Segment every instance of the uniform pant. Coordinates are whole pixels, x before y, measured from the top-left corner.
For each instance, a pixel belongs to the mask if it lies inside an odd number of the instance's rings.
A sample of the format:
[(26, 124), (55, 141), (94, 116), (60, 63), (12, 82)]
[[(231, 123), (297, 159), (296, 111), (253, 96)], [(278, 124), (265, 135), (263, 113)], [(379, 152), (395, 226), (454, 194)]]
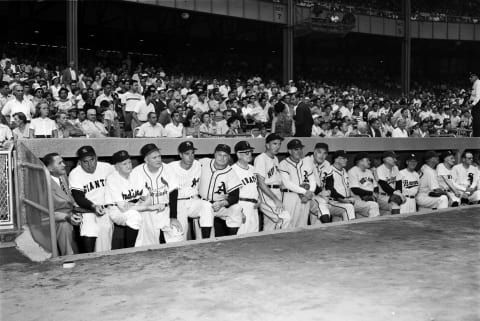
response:
[(474, 202), (475, 203), (480, 201), (480, 190), (476, 190), (478, 191), (474, 191), (468, 198), (468, 199), (470, 202)]
[(341, 216), (344, 221), (352, 220), (355, 219), (355, 209), (353, 205), (354, 204), (346, 203), (342, 203), (334, 200), (330, 200), (328, 205), (329, 207), (330, 212), (332, 216)]
[(417, 194), (416, 201), (418, 207), (434, 209), (439, 209), (448, 208), (448, 198), (446, 195), (442, 195), (439, 197), (432, 197), (427, 194), (423, 193)]
[(238, 228), (242, 225), (243, 221), (243, 214), (241, 206), (237, 203), (232, 205), (228, 208), (222, 207), (219, 211), (213, 212), (214, 216), (222, 219), (225, 220), (227, 227), (232, 228)]
[[(260, 192), (259, 195), (261, 201), (259, 207), (264, 216), (263, 231), (272, 231), (278, 229), (287, 228), (290, 223), (291, 217), (288, 211), (284, 210), (280, 212), (276, 211), (274, 202), (267, 196)], [(281, 189), (271, 189), (272, 193), (274, 193), (279, 200), (283, 199), (280, 190)]]
[(461, 202), (460, 198), (455, 195), (454, 193), (448, 191), (445, 193), (447, 193), (449, 200), (449, 206), (450, 206), (454, 203), (456, 202), (457, 204), (457, 206), (459, 206)]
[(472, 137), (480, 137), (480, 102), (477, 102), (477, 104), (473, 106), (472, 107), (471, 111), (472, 119), (472, 127), (473, 131), (472, 133)]
[(112, 222), (108, 213), (100, 216), (94, 213), (83, 213), (82, 216), (82, 222), (80, 226), (80, 236), (85, 237), (96, 237), (95, 246), (95, 252), (107, 251), (111, 250), (112, 239), (113, 233), (113, 226)]
[(199, 199), (189, 199), (185, 200), (178, 200), (177, 217), (178, 220), (182, 226), (184, 233), (184, 240), (186, 240), (188, 227), (188, 218), (199, 218), (199, 223), (200, 227), (213, 227), (213, 211), (211, 203), (207, 201)]
[(417, 206), (415, 198), (412, 198), (408, 196), (406, 196), (406, 202), (400, 206), (400, 213), (412, 213), (417, 211)]
[(67, 255), (71, 255), (79, 253), (77, 245), (73, 238), (73, 226), (69, 223), (65, 221), (56, 222), (56, 235), (59, 252), (60, 256)]
[(238, 204), (240, 205), (245, 216), (245, 221), (240, 227), (238, 231), (237, 235), (245, 234), (254, 233), (259, 231), (259, 224), (257, 204), (251, 202), (245, 201), (240, 200)]
[(386, 195), (380, 194), (377, 199), (377, 202), (379, 206), (380, 214), (383, 216), (392, 214), (392, 210), (399, 210), (400, 206), (397, 204), (393, 202), (389, 202), (390, 195)]
[(331, 216), (331, 215), (328, 204), (328, 200), (320, 196), (316, 195), (312, 200), (310, 203), (310, 221), (311, 225), (320, 224), (322, 224), (321, 220), (320, 222), (320, 217), (324, 215)]
[(282, 201), (286, 210), (290, 213), (291, 217), (291, 221), (290, 222), (289, 227), (302, 227), (307, 226), (309, 213), (310, 213), (310, 201), (306, 202), (307, 203), (302, 203), (300, 198), (297, 193), (289, 192), (284, 192)]
[(355, 203), (353, 204), (355, 211), (356, 216), (358, 219), (358, 216), (365, 217), (375, 217), (380, 216), (379, 204), (377, 202), (371, 201), (364, 201), (359, 197), (355, 195)]

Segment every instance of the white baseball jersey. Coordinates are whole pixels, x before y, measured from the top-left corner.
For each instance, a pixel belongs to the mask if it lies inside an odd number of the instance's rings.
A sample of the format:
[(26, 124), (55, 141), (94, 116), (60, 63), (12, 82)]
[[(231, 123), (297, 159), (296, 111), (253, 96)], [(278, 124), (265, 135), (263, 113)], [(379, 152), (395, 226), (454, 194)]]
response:
[(421, 167), (420, 171), (419, 190), (419, 194), (427, 194), (431, 192), (431, 191), (435, 189), (440, 188), (437, 177), (437, 172), (432, 168), (426, 164), (425, 164)]
[[(397, 177), (399, 173), (399, 170), (397, 166), (393, 166), (391, 170), (386, 167), (385, 164), (381, 164), (376, 170), (376, 176), (377, 180), (381, 180), (385, 181), (395, 190), (396, 185)], [(386, 193), (381, 187), (379, 184), (379, 191), (382, 193)]]
[(410, 171), (406, 168), (400, 171), (398, 176), (397, 177), (397, 181), (401, 181), (402, 187), (402, 194), (406, 196), (414, 196), (418, 193), (419, 187), (420, 176), (418, 172), (414, 171)]
[(94, 173), (91, 174), (84, 171), (80, 165), (78, 165), (70, 172), (69, 179), (69, 183), (71, 190), (76, 190), (81, 191), (85, 193), (85, 197), (95, 205), (101, 205), (105, 204), (105, 193), (106, 177), (116, 170), (112, 165), (104, 162), (97, 162), (97, 166)]
[(199, 161), (201, 165), (201, 171), (199, 191), (201, 198), (210, 201), (216, 201), (225, 200), (229, 193), (241, 187), (242, 183), (230, 165), (220, 171), (214, 167), (214, 159), (204, 158)]
[(445, 181), (442, 176), (445, 176), (449, 181), (453, 182), (452, 168), (448, 169), (444, 164), (445, 163), (439, 163), (436, 169), (438, 177), (438, 182), (441, 188), (448, 191), (450, 189), (446, 182)]
[(152, 173), (148, 168), (147, 164), (140, 164), (133, 169), (131, 175), (136, 181), (137, 179), (139, 185), (143, 185), (147, 189), (152, 200), (153, 204), (169, 204), (169, 193), (174, 190), (178, 188), (178, 183), (175, 176), (170, 173), (165, 165), (160, 168), (156, 173)]
[(337, 193), (338, 193), (344, 197), (347, 198), (351, 196), (349, 182), (349, 177), (347, 172), (344, 168), (340, 170), (333, 166), (332, 167), (333, 187)]
[[(288, 157), (281, 161), (279, 165), (279, 169), (282, 179), (282, 185), (287, 189), (293, 192), (300, 194), (305, 194), (309, 190), (312, 192), (314, 192), (316, 188), (316, 183), (314, 175), (312, 166), (309, 162), (302, 159), (297, 163), (291, 160), (290, 157)], [(303, 184), (308, 184), (309, 186), (307, 189), (299, 186)]]
[(458, 164), (453, 167), (452, 171), (453, 181), (459, 188), (460, 186), (462, 191), (465, 191), (468, 187), (473, 188), (477, 187), (479, 176), (479, 172), (477, 167), (471, 165), (466, 168), (462, 164)]
[(115, 170), (106, 178), (105, 199), (105, 203), (109, 204), (113, 204), (119, 202), (126, 202), (124, 201), (134, 202), (138, 201), (141, 197), (149, 195), (149, 192), (144, 183), (139, 179), (135, 177), (131, 173), (127, 179), (122, 176)]
[(175, 161), (170, 163), (166, 166), (168, 170), (172, 175), (176, 177), (176, 181), (178, 182), (179, 186), (179, 191), (178, 198), (188, 198), (196, 196), (199, 194), (199, 185), (201, 173), (201, 166), (199, 161), (195, 160), (192, 165), (188, 170), (186, 170), (180, 166), (180, 161)]
[(308, 156), (303, 160), (310, 162), (311, 166), (312, 166), (315, 179), (317, 186), (321, 187), (323, 189), (325, 186), (326, 179), (327, 177), (332, 175), (332, 168), (330, 163), (326, 160), (320, 164), (316, 162), (315, 161), (313, 155), (309, 156)]
[(238, 162), (231, 166), (239, 178), (242, 184), (242, 188), (240, 190), (240, 198), (246, 198), (258, 200), (257, 178), (254, 167), (248, 164), (248, 169), (244, 169), (238, 165)]
[(373, 192), (375, 187), (377, 186), (373, 173), (370, 169), (362, 170), (357, 166), (354, 166), (348, 171), (349, 185), (350, 188), (359, 188), (368, 191)]
[(278, 159), (275, 155), (272, 159), (266, 153), (262, 153), (255, 158), (254, 162), (255, 172), (264, 178), (267, 185), (281, 185), (281, 176), (278, 169), (279, 165)]

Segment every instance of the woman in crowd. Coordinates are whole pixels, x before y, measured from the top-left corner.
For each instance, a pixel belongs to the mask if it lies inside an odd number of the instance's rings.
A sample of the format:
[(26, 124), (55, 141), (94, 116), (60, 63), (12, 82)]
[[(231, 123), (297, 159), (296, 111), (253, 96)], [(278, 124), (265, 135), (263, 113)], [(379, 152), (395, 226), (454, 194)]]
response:
[(49, 106), (46, 101), (39, 104), (39, 113), (38, 117), (32, 119), (30, 125), (29, 132), (30, 130), (30, 137), (35, 138), (53, 138), (51, 137), (58, 138), (58, 133), (55, 121), (49, 118), (48, 119), (49, 111)]
[(8, 125), (7, 121), (4, 116), (0, 113), (0, 148), (8, 148), (10, 143), (13, 139), (13, 136), (11, 130)]
[(274, 107), (275, 115), (272, 121), (272, 127), (271, 132), (279, 135), (283, 137), (290, 137), (294, 136), (295, 132), (295, 124), (293, 121), (292, 117), (288, 114), (288, 110), (286, 106), (283, 102), (278, 102)]
[(50, 90), (54, 99), (57, 100), (59, 99), (59, 92), (62, 87), (61, 88), (60, 81), (60, 77), (58, 76), (54, 76), (52, 79), (53, 84), (50, 86)]
[(238, 117), (236, 116), (231, 116), (227, 121), (228, 130), (226, 134), (226, 136), (236, 136), (240, 134), (240, 121)]
[(42, 88), (40, 87), (36, 89), (35, 88), (34, 95), (32, 101), (33, 104), (35, 108), (37, 108), (39, 103), (43, 100), (44, 100), (44, 92)]
[(15, 140), (20, 139), (26, 139), (30, 138), (30, 130), (29, 132), (30, 127), (26, 117), (24, 113), (20, 112), (13, 114), (13, 120), (16, 127), (14, 128), (13, 132), (13, 136)]
[(191, 110), (187, 115), (184, 121), (183, 136), (185, 138), (198, 138), (200, 129), (199, 130), (200, 125), (200, 121), (198, 117), (195, 112), (195, 111)]
[[(210, 134), (214, 134), (215, 132), (213, 127), (211, 123), (211, 117), (209, 112), (205, 112), (201, 114), (201, 125), (199, 126), (200, 134), (201, 137), (210, 137)], [(212, 114), (214, 114), (213, 111)]]

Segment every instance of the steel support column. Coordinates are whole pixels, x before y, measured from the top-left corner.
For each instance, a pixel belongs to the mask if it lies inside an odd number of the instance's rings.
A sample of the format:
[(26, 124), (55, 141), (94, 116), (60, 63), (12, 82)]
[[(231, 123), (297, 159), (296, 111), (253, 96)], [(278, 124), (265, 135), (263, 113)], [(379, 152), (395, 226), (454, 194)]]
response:
[(288, 82), (291, 79), (293, 79), (293, 72), (294, 38), (294, 32), (295, 12), (295, 8), (293, 0), (288, 0), (287, 7), (287, 26), (284, 27), (283, 34), (283, 79), (284, 83)]
[(402, 0), (403, 12), (404, 28), (404, 32), (402, 44), (402, 60), (401, 69), (402, 93), (408, 97), (410, 91), (411, 69), (411, 13), (411, 0)]
[(67, 12), (66, 16), (67, 32), (67, 66), (73, 60), (75, 64), (75, 68), (78, 68), (78, 0), (67, 0)]

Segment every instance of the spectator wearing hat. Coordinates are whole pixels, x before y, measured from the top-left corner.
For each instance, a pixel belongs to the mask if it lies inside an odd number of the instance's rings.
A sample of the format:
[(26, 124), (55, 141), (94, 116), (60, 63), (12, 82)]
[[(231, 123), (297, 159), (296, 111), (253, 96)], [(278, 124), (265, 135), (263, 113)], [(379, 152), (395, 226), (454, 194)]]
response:
[(322, 121), (321, 117), (317, 114), (316, 114), (312, 116), (313, 120), (312, 131), (311, 136), (314, 137), (324, 137), (325, 135), (320, 125), (321, 125)]
[(398, 177), (397, 175), (396, 189), (400, 191), (405, 199), (405, 203), (400, 206), (400, 213), (412, 213), (417, 211), (417, 205), (415, 199), (419, 189), (419, 183), (420, 177), (416, 169), (418, 163), (416, 154), (409, 154), (405, 161), (407, 166), (399, 172)]
[(472, 83), (472, 92), (470, 98), (471, 109), (472, 121), (472, 127), (473, 131), (472, 133), (472, 137), (480, 137), (480, 80), (477, 73), (470, 73), (470, 80)]
[(165, 127), (164, 134), (165, 132), (165, 137), (175, 138), (179, 138), (183, 136), (183, 125), (181, 122), (180, 111), (176, 110), (172, 112), (172, 117), (171, 122), (166, 125)]
[(433, 151), (427, 151), (424, 156), (424, 161), (425, 163), (420, 170), (419, 191), (416, 197), (416, 202), (419, 208), (438, 209), (448, 208), (449, 200), (444, 190), (439, 185), (437, 173), (435, 169), (439, 162), (439, 155)]
[(455, 155), (456, 154), (449, 150), (441, 154), (442, 163), (438, 164), (436, 169), (438, 177), (438, 181), (441, 188), (446, 192), (449, 199), (449, 206), (456, 207), (460, 205), (460, 202), (463, 195), (462, 188), (454, 182), (453, 177), (453, 168), (456, 162)]
[(385, 151), (382, 156), (382, 164), (376, 169), (375, 174), (379, 188), (379, 195), (377, 201), (379, 205), (381, 214), (383, 215), (396, 214), (400, 214), (400, 205), (390, 201), (390, 197), (395, 194), (401, 197), (403, 202), (405, 200), (400, 190), (397, 190), (397, 186), (396, 183), (399, 172), (398, 166), (396, 164), (397, 160), (397, 156), (394, 152), (390, 151)]
[(368, 154), (364, 152), (356, 154), (354, 161), (355, 165), (348, 172), (349, 186), (355, 200), (354, 206), (355, 210), (355, 213), (364, 217), (375, 217), (380, 215), (379, 206), (376, 201), (378, 189), (374, 176), (370, 168), (370, 159)]
[[(41, 101), (44, 100), (44, 93), (43, 88), (39, 87), (34, 90), (34, 95), (31, 101), (35, 108), (36, 108)], [(1, 102), (0, 105), (1, 107)]]

